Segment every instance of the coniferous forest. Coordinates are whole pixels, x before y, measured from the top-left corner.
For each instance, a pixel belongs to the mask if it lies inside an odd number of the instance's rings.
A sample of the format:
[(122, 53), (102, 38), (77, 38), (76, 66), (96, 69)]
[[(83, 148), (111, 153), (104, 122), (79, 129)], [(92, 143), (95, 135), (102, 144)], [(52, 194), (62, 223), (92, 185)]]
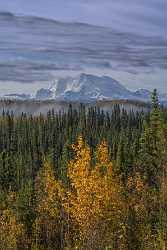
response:
[(0, 117), (0, 250), (71, 250), (75, 249), (84, 250), (167, 250), (167, 109), (159, 105), (156, 89), (152, 95), (152, 110), (147, 112), (120, 109), (119, 105), (115, 105), (112, 111), (107, 113), (98, 108), (92, 107), (87, 110), (82, 103), (77, 111), (70, 105), (67, 113), (50, 111), (47, 115), (31, 116), (24, 114), (16, 118), (12, 113), (3, 113)]

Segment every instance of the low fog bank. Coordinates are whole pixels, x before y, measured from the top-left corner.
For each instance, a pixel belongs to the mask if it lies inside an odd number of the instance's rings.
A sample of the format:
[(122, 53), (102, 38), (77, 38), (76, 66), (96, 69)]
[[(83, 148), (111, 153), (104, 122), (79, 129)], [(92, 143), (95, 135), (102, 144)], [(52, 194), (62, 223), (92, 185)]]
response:
[[(13, 113), (15, 117), (16, 116), (20, 116), (23, 112), (24, 113), (28, 115), (38, 116), (41, 114), (46, 115), (50, 111), (54, 111), (55, 113), (64, 112), (68, 112), (70, 104), (71, 106), (72, 104), (72, 108), (77, 110), (80, 108), (82, 104), (76, 102), (76, 103), (61, 102), (49, 101), (25, 101), (5, 100), (1, 100), (0, 103), (0, 115), (2, 115), (4, 111), (5, 112)], [(125, 109), (128, 111), (133, 110), (134, 112), (139, 111), (148, 111), (149, 109), (149, 104), (140, 102), (123, 100), (115, 100), (111, 101), (101, 101), (94, 103), (85, 103), (84, 105), (86, 106), (86, 110), (88, 110), (88, 108), (93, 107), (99, 108), (105, 112), (111, 112), (116, 104), (119, 104), (121, 109)]]

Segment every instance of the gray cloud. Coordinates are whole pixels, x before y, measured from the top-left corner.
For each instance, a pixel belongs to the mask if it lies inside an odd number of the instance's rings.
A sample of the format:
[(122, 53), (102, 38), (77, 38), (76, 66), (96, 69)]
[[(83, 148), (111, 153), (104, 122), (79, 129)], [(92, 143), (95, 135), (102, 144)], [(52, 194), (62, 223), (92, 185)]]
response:
[(137, 32), (146, 34), (150, 35), (163, 35), (167, 36), (166, 26), (167, 20), (166, 9), (167, 11), (167, 1), (165, 0), (121, 0), (69, 0), (71, 1), (63, 0), (40, 0), (36, 1), (32, 0), (24, 1), (26, 0), (4, 0), (6, 1), (0, 0), (0, 10), (6, 10), (16, 12), (22, 14), (28, 14), (42, 16), (60, 20), (73, 21), (85, 22), (112, 27), (116, 29), (133, 32)]
[[(8, 11), (20, 14), (40, 16), (57, 20), (85, 22), (98, 25), (108, 26), (121, 31), (122, 32), (129, 32), (142, 34), (146, 35), (163, 36), (167, 37), (167, 28), (166, 30), (167, 18), (166, 12), (167, 8), (167, 0), (85, 0), (4, 0), (0, 0), (0, 11)], [(126, 85), (128, 87), (132, 89), (140, 88), (141, 87), (151, 89), (159, 84), (158, 87), (162, 92), (167, 91), (166, 82), (166, 41), (163, 45), (159, 42), (162, 40), (158, 38), (155, 47), (150, 42), (155, 40), (149, 38), (150, 43), (143, 44), (139, 38), (136, 40), (139, 42), (132, 47), (131, 40), (125, 41), (121, 37), (116, 44), (122, 42), (122, 48), (124, 49), (125, 43), (130, 50), (139, 49), (138, 46), (141, 47), (140, 53), (136, 53), (136, 56), (143, 57), (145, 61), (149, 59), (149, 63), (163, 65), (157, 69), (150, 72), (139, 72), (138, 74), (110, 69), (107, 68), (102, 71), (100, 68), (100, 74), (110, 75)], [(11, 82), (3, 84), (4, 80), (0, 82), (0, 90), (4, 93), (12, 92), (19, 89), (28, 93), (36, 90), (39, 86), (43, 87), (48, 84), (47, 80), (51, 78), (46, 71), (42, 70), (43, 76), (38, 74), (36, 66), (32, 65), (28, 72), (23, 63), (23, 66), (18, 65), (19, 70), (15, 72), (15, 68), (12, 70), (6, 71), (5, 64), (1, 69), (1, 80), (3, 80), (3, 74), (12, 80), (17, 75), (17, 80), (22, 82), (21, 83)], [(129, 59), (133, 55), (127, 50), (128, 55), (124, 54), (118, 53), (114, 47), (113, 51), (118, 57), (122, 55), (124, 60)], [(26, 77), (31, 81), (30, 77), (38, 81), (32, 84), (22, 84)], [(8, 55), (5, 50), (4, 59), (2, 50), (1, 60), (7, 60)], [(89, 73), (99, 74), (97, 65), (94, 73), (91, 68)], [(1, 41), (6, 38), (5, 33), (1, 33)], [(61, 72), (62, 75), (70, 73), (67, 67), (66, 72)], [(7, 32), (2, 25), (1, 27), (4, 32)], [(134, 33), (131, 37), (129, 34), (133, 41), (134, 37)], [(54, 65), (51, 65), (51, 70), (55, 67)], [(100, 44), (104, 45), (104, 39)], [(136, 71), (136, 64), (133, 65)], [(98, 40), (102, 37), (98, 35)], [(109, 45), (111, 40), (115, 40), (111, 38), (109, 41)], [(147, 54), (152, 53), (151, 57)], [(22, 36), (27, 39), (26, 35)], [(82, 52), (81, 48), (78, 52)], [(10, 64), (12, 60), (9, 58)], [(147, 69), (145, 65), (143, 69)], [(156, 56), (158, 59), (154, 60)], [(162, 49), (161, 53), (158, 52)], [(21, 74), (19, 77), (18, 72)], [(86, 36), (86, 42), (88, 39)], [(145, 47), (148, 52), (145, 51)], [(57, 73), (55, 73), (54, 78)]]

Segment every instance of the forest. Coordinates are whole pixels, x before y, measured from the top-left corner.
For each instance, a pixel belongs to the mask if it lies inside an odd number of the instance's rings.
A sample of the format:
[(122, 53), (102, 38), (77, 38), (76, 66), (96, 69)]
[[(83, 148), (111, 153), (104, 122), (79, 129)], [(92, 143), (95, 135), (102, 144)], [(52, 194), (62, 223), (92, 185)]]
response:
[(7, 250), (112, 250), (167, 250), (167, 109), (159, 104), (157, 93), (155, 89), (152, 94), (152, 107), (150, 111), (127, 111), (116, 104), (111, 112), (105, 112), (99, 108), (91, 107), (86, 110), (85, 105), (81, 104), (77, 110), (70, 104), (67, 112), (56, 113), (52, 110), (46, 115), (33, 116), (25, 114), (15, 117), (12, 112), (4, 112), (0, 117), (0, 250)]

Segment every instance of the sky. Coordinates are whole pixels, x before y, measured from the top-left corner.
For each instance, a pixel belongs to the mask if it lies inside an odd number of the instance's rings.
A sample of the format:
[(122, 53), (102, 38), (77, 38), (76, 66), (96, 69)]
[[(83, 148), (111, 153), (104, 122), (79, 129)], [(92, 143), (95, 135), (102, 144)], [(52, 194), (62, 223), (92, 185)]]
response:
[(122, 30), (130, 32), (135, 32), (147, 35), (167, 36), (167, 31), (166, 27), (167, 21), (167, 17), (166, 13), (167, 9), (167, 0), (99, 0), (27, 0), (0, 0), (0, 11), (9, 11), (14, 12), (19, 14), (34, 15), (50, 18), (58, 20), (73, 21), (83, 22), (105, 26), (109, 26), (113, 28)]
[[(86, 23), (103, 26), (110, 27), (116, 30), (120, 30), (122, 32), (128, 32), (135, 33), (147, 36), (160, 36), (167, 39), (167, 27), (166, 29), (167, 21), (167, 0), (0, 0), (0, 11), (6, 11), (22, 15), (28, 15), (39, 16), (51, 19), (63, 21), (81, 22)], [(151, 87), (156, 87), (157, 82), (159, 82), (159, 89), (163, 92), (167, 92), (166, 77), (166, 68), (162, 71), (160, 70), (150, 74), (145, 73), (136, 75), (136, 79), (133, 74), (129, 74), (126, 86), (132, 89), (135, 89), (140, 87), (145, 87), (151, 89)], [(105, 73), (110, 74), (122, 83), (127, 75), (127, 73), (123, 72), (114, 72)], [(3, 86), (6, 90), (12, 89), (10, 90), (16, 89), (14, 82), (10, 83), (11, 87), (8, 85), (2, 86), (0, 81), (0, 92)], [(26, 91), (30, 90), (35, 87), (27, 87)], [(141, 82), (144, 84), (141, 86)]]

